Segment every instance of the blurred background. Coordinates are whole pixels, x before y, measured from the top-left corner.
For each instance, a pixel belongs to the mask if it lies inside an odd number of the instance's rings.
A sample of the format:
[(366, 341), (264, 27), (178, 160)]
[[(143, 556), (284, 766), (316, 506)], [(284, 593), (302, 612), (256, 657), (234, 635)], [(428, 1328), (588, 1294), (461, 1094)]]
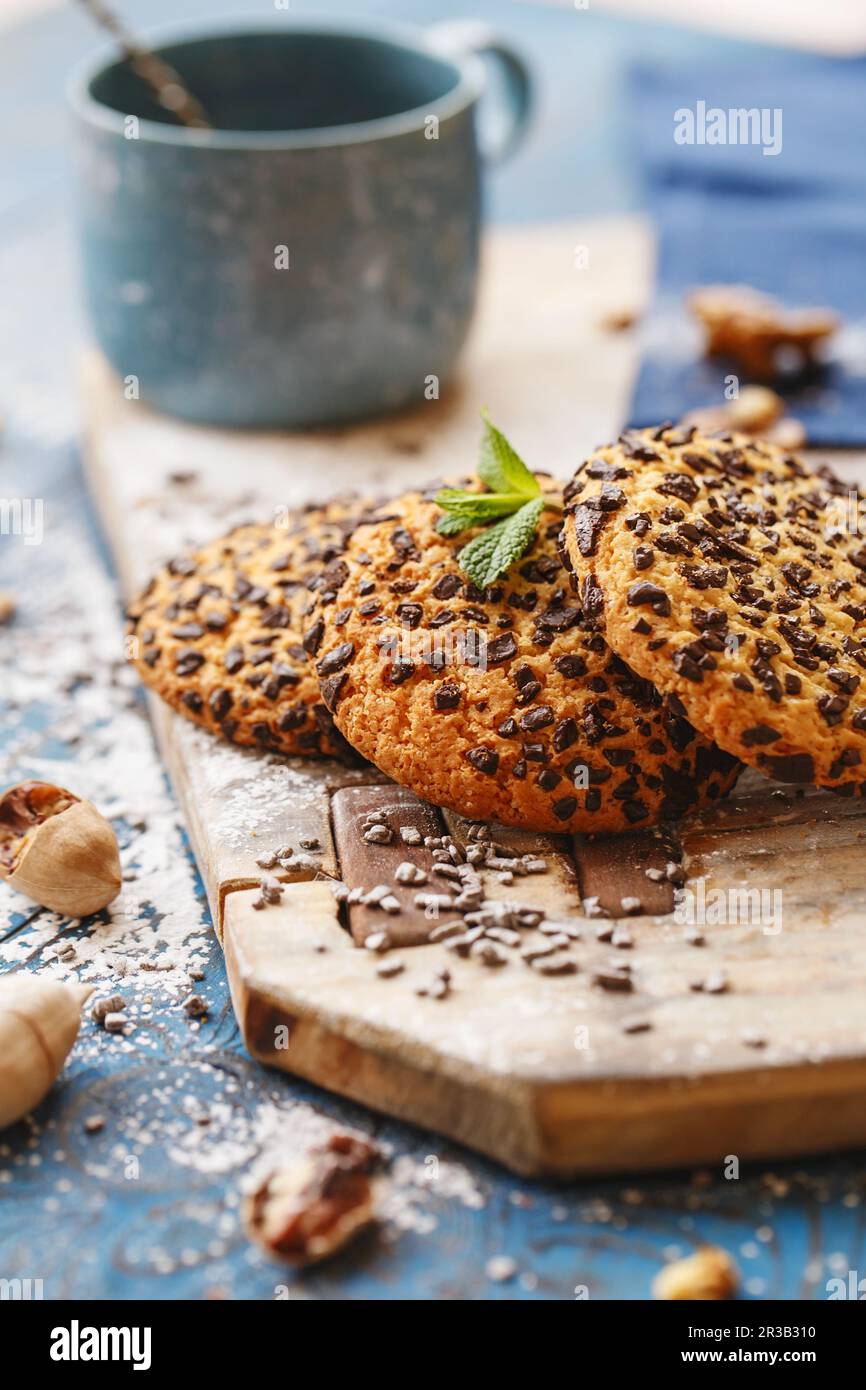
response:
[[(535, 0), (289, 0), (288, 16), (299, 18), (332, 14), (367, 18), (386, 17), (421, 26), (468, 15), (490, 20), (525, 53), (535, 76), (535, 113), (531, 131), (515, 157), (487, 175), (487, 214), (494, 222), (517, 223), (621, 212), (645, 206), (647, 195), (633, 134), (634, 109), (629, 87), (635, 62), (688, 72), (692, 65), (753, 63), (771, 68), (775, 57), (764, 43), (827, 53), (855, 53), (866, 49), (866, 11), (859, 0), (827, 0), (818, 7), (807, 0), (732, 0), (721, 8), (677, 0)], [(104, 40), (77, 5), (46, 0), (0, 0), (0, 137), (4, 175), (0, 187), (0, 280), (4, 287), (0, 313), (4, 342), (15, 347), (0, 360), (0, 407), (9, 426), (49, 444), (71, 438), (77, 421), (73, 349), (80, 332), (76, 312), (76, 268), (71, 224), (68, 121), (64, 105), (64, 85), (72, 65)], [(237, 0), (225, 7), (212, 0), (125, 0), (116, 8), (138, 33), (161, 24), (234, 14), (264, 18), (287, 6), (260, 0)]]

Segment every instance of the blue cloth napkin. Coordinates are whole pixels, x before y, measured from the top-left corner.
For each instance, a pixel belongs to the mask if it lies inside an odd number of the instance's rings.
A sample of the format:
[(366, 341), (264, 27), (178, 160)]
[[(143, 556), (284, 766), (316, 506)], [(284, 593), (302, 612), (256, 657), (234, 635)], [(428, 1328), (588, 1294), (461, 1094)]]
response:
[[(644, 355), (634, 393), (630, 424), (636, 427), (679, 418), (690, 409), (723, 403), (724, 376), (733, 371), (747, 385), (745, 374), (733, 363), (701, 356), (702, 332), (683, 305), (688, 289), (715, 283), (750, 284), (791, 308), (828, 307), (837, 310), (844, 324), (828, 347), (829, 365), (814, 376), (776, 387), (787, 399), (789, 413), (804, 421), (810, 444), (849, 446), (866, 444), (866, 62), (747, 48), (741, 62), (712, 66), (634, 67), (629, 80), (639, 153), (647, 182), (647, 201), (659, 231), (657, 286), (645, 328)], [(675, 143), (675, 112), (696, 111), (701, 101), (705, 110), (767, 109), (782, 139), (779, 154), (764, 154), (760, 144)]]

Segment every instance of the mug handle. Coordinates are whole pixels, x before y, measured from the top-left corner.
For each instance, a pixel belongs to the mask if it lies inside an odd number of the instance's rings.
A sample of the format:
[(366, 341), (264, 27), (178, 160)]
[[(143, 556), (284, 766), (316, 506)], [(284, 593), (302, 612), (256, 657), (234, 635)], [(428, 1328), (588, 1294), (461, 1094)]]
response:
[(486, 162), (497, 163), (509, 157), (521, 143), (528, 127), (531, 105), (531, 81), (528, 67), (519, 54), (502, 39), (494, 28), (481, 21), (467, 19), (440, 23), (428, 30), (427, 37), (434, 50), (446, 58), (459, 59), (468, 55), (494, 58), (500, 67), (505, 81), (505, 102), (499, 103), (495, 121), (491, 121), (486, 133), (482, 130), (479, 134), (480, 155)]

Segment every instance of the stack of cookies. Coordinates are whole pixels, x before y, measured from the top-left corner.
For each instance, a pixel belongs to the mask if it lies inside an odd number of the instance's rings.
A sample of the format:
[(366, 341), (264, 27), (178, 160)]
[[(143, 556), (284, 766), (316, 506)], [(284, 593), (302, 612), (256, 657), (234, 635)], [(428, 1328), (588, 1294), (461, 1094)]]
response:
[(866, 548), (857, 526), (860, 496), (825, 470), (813, 474), (794, 456), (766, 443), (732, 436), (710, 438), (669, 427), (624, 438), (593, 456), (567, 488), (563, 548), (583, 613), (597, 617), (612, 648), (703, 734), (758, 771), (784, 782), (824, 786), (850, 797), (866, 790), (866, 668)]
[(324, 757), (353, 750), (422, 798), (477, 820), (493, 820), (539, 831), (592, 832), (644, 828), (679, 817), (727, 794), (745, 762), (777, 780), (823, 784), (846, 796), (862, 792), (866, 782), (866, 692), (857, 700), (866, 660), (866, 546), (840, 522), (840, 484), (770, 444), (669, 426), (630, 435), (594, 453), (564, 490), (544, 478), (538, 521), (520, 556), (482, 587), (468, 575), (463, 557), (468, 535), (443, 526), (438, 490), (411, 492), (382, 507), (341, 501), (299, 515), (291, 530), (251, 525), (167, 566), (131, 610), (134, 659), (144, 680), (175, 708), (218, 735), (274, 753)]

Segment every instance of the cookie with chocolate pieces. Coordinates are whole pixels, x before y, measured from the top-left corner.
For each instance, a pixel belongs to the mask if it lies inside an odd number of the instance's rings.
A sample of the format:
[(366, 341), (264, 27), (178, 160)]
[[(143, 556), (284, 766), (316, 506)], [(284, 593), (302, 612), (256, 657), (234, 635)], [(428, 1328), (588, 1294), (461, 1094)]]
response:
[(385, 773), (426, 800), (479, 820), (491, 819), (542, 831), (607, 831), (654, 824), (724, 795), (736, 779), (738, 763), (695, 732), (688, 722), (609, 650), (588, 605), (573, 597), (557, 546), (560, 523), (557, 512), (544, 513), (533, 545), (494, 586), (480, 592), (460, 569), (456, 558), (472, 533), (446, 539), (435, 530), (442, 512), (429, 497), (415, 491), (388, 505), (389, 519), (358, 526), (342, 557), (344, 579), (334, 594), (322, 595), (319, 611), (323, 632), (317, 664), (323, 697), (346, 739)]
[[(612, 648), (642, 677), (652, 682), (695, 727), (749, 765), (780, 781), (826, 785), (843, 796), (866, 792), (866, 543), (847, 523), (855, 491), (824, 470), (812, 473), (797, 457), (769, 443), (735, 435), (705, 437), (692, 430), (664, 427), (623, 436), (617, 444), (598, 450), (570, 483), (562, 537), (576, 595), (591, 593), (598, 619)], [(617, 480), (624, 501), (616, 511), (605, 510), (597, 469), (621, 465), (627, 472)], [(593, 529), (585, 517), (602, 519)]]
[(324, 627), (316, 616), (317, 597), (342, 580), (340, 557), (348, 534), (366, 509), (360, 502), (340, 500), (296, 513), (287, 526), (247, 524), (193, 551), (168, 562), (129, 609), (131, 659), (145, 684), (174, 709), (212, 733), (234, 743), (284, 755), (344, 755), (350, 751), (335, 728), (320, 693), (316, 666)]

